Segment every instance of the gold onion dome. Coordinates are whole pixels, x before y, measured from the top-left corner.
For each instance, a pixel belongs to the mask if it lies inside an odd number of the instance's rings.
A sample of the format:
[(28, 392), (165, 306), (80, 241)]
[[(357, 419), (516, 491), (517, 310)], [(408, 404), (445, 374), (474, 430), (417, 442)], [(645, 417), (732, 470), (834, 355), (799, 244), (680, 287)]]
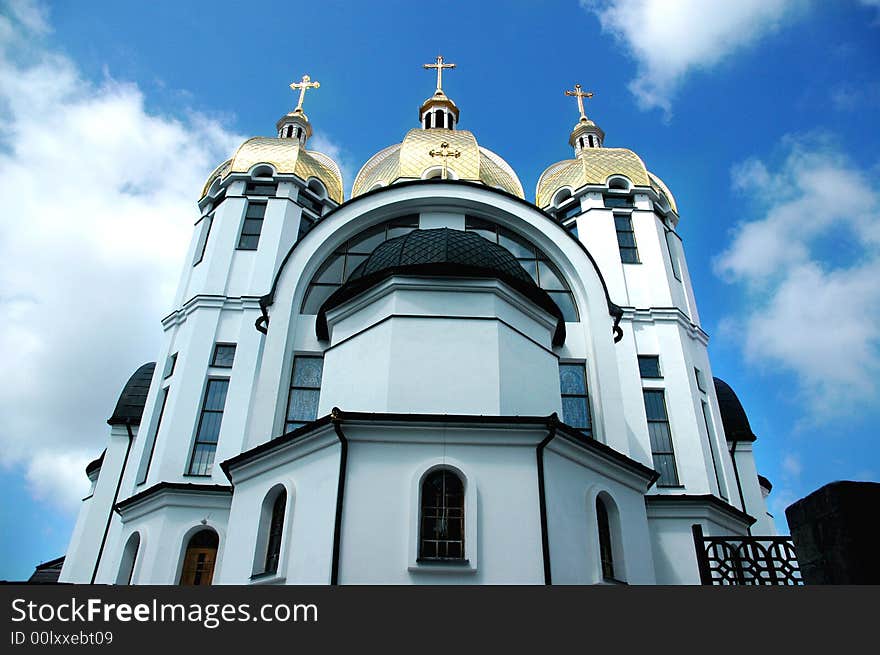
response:
[(565, 91), (566, 95), (577, 97), (580, 116), (569, 137), (569, 143), (575, 150), (575, 157), (555, 163), (546, 169), (539, 178), (536, 189), (536, 205), (541, 208), (549, 207), (558, 191), (567, 187), (573, 192), (586, 185), (606, 186), (609, 178), (615, 175), (625, 176), (633, 185), (653, 188), (660, 197), (666, 199), (671, 209), (677, 213), (677, 209), (673, 195), (659, 177), (649, 172), (640, 157), (629, 149), (603, 147), (605, 132), (584, 114), (583, 99), (592, 97), (592, 93), (583, 92), (579, 83), (573, 91)]
[(352, 190), (352, 198), (378, 187), (387, 186), (399, 181), (423, 179), (428, 172), (437, 169), (441, 165), (437, 158), (430, 154), (432, 150), (441, 147), (445, 143), (448, 149), (460, 153), (449, 165), (449, 178), (479, 182), (523, 198), (524, 194), (520, 181), (513, 170), (502, 158), (485, 148), (479, 146), (473, 134), (469, 131), (438, 128), (424, 129), (417, 128), (409, 131), (402, 142), (384, 149), (367, 161), (356, 176)]
[(524, 199), (521, 183), (512, 168), (498, 155), (479, 145), (471, 132), (455, 129), (461, 111), (442, 89), (442, 74), (445, 69), (454, 69), (456, 65), (445, 61), (439, 54), (435, 63), (425, 64), (423, 68), (437, 70), (436, 92), (419, 107), (420, 128), (410, 130), (401, 143), (385, 148), (367, 161), (356, 176), (352, 190), (352, 198), (376, 188), (387, 186), (399, 181), (424, 179), (434, 177), (472, 181), (503, 190)]
[(319, 84), (310, 80), (309, 75), (304, 75), (302, 82), (290, 84), (292, 89), (300, 91), (299, 102), (295, 110), (281, 117), (277, 123), (278, 137), (254, 137), (247, 140), (238, 148), (232, 158), (215, 169), (208, 178), (202, 192), (202, 198), (206, 195), (212, 184), (218, 179), (222, 180), (234, 173), (247, 174), (257, 165), (266, 164), (273, 166), (276, 175), (294, 174), (306, 182), (311, 178), (316, 178), (326, 187), (328, 197), (337, 203), (343, 203), (343, 183), (340, 168), (330, 157), (322, 153), (306, 149), (305, 145), (312, 132), (311, 123), (301, 108), (305, 91), (310, 88), (317, 88)]

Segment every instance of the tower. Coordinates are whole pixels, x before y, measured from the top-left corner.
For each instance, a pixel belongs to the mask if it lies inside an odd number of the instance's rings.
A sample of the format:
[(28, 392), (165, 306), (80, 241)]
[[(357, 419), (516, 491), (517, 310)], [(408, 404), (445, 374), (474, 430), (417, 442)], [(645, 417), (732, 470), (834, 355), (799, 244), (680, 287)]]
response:
[(748, 447), (730, 457), (722, 414), (676, 225), (680, 217), (671, 193), (631, 150), (605, 147), (605, 133), (585, 115), (581, 85), (568, 93), (578, 101), (579, 117), (569, 139), (575, 157), (551, 165), (538, 180), (535, 203), (529, 202), (513, 168), (459, 126), (460, 110), (443, 88), (443, 72), (456, 66), (436, 57), (437, 89), (419, 108), (419, 125), (369, 159), (358, 172), (346, 201), (339, 168), (328, 156), (306, 149), (313, 129), (302, 108), (306, 92), (319, 86), (307, 76), (290, 86), (300, 94), (297, 107), (276, 123), (276, 137), (252, 137), (209, 176), (172, 312), (162, 320), (166, 338), (157, 365), (140, 368), (124, 391), (104, 459), (89, 466), (97, 488), (81, 513), (61, 579), (69, 581), (187, 584), (504, 583), (686, 583), (699, 581), (691, 524), (711, 535), (743, 535), (767, 513)]

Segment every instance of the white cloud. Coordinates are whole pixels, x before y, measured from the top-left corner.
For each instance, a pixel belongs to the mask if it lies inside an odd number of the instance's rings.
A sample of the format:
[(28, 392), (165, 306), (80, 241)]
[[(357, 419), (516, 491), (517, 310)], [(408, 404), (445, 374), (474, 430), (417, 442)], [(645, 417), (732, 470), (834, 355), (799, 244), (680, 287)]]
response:
[(669, 114), (671, 107), (671, 99), (687, 74), (696, 69), (710, 69), (724, 59), (779, 28), (803, 4), (803, 0), (737, 0), (733, 2), (712, 2), (704, 0), (581, 0), (581, 5), (597, 16), (603, 29), (624, 44), (638, 63), (638, 74), (629, 87), (643, 109), (660, 108)]
[(876, 407), (877, 376), (880, 372), (880, 195), (872, 181), (877, 175), (854, 165), (836, 150), (828, 136), (785, 140), (786, 159), (775, 171), (759, 160), (748, 161), (733, 169), (733, 186), (759, 202), (761, 217), (738, 225), (728, 248), (715, 259), (715, 271), (728, 281), (743, 284), (746, 300), (742, 313), (725, 318), (725, 332), (739, 334), (748, 363), (769, 369), (779, 367), (796, 375), (804, 401), (804, 420), (809, 423)]
[(194, 205), (206, 175), (243, 140), (200, 113), (168, 118), (148, 110), (138, 86), (108, 78), (97, 84), (83, 78), (73, 61), (47, 48), (42, 38), (50, 31), (44, 10), (34, 3), (14, 2), (0, 19), (0, 292), (0, 353), (6, 376), (0, 390), (0, 465), (25, 467), (34, 495), (73, 508), (85, 490), (84, 463), (97, 456), (107, 440), (107, 421), (123, 383), (138, 365), (155, 358), (161, 334), (159, 318), (168, 312), (198, 208)]
[(792, 478), (798, 478), (802, 471), (802, 465), (799, 456), (789, 453), (783, 457), (781, 464), (782, 468), (786, 475)]

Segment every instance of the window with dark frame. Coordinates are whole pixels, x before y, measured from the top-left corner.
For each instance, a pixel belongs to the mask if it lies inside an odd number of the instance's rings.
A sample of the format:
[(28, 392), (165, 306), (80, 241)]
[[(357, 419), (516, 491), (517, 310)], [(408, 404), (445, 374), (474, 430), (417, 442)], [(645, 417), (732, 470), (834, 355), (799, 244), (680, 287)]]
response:
[(222, 378), (209, 378), (207, 383), (188, 472), (189, 475), (200, 476), (209, 476), (212, 470), (228, 389), (229, 380)]
[(586, 380), (586, 369), (584, 363), (560, 363), (559, 367), (563, 422), (581, 431), (588, 437), (592, 437), (592, 424)]
[(680, 486), (676, 466), (673, 445), (664, 392), (663, 390), (643, 389), (644, 400), (654, 468), (660, 475), (657, 483), (657, 487)]
[(392, 238), (406, 234), (419, 227), (419, 215), (406, 215), (367, 229), (349, 240), (324, 261), (310, 282), (301, 307), (301, 314), (315, 315), (327, 297), (344, 283), (359, 264), (366, 260), (379, 245)]
[(640, 263), (631, 217), (625, 214), (615, 214), (614, 218), (619, 250), (622, 263)]
[(438, 561), (460, 561), (465, 559), (464, 541), (465, 529), (464, 518), (464, 486), (461, 478), (449, 469), (438, 469), (428, 474), (424, 479), (421, 490), (419, 560)]
[(504, 247), (514, 255), (520, 264), (529, 274), (540, 288), (547, 292), (560, 309), (566, 322), (577, 322), (579, 318), (573, 295), (565, 279), (546, 254), (526, 239), (511, 231), (490, 221), (470, 216), (465, 216), (465, 231), (474, 232), (487, 239)]
[(323, 203), (315, 196), (310, 192), (305, 189), (301, 189), (298, 194), (297, 204), (306, 209), (307, 209), (320, 217), (323, 210)]
[(659, 379), (663, 377), (661, 373), (659, 362), (659, 355), (638, 355), (638, 362), (640, 377), (644, 379)]
[(245, 195), (252, 196), (260, 196), (271, 197), (277, 195), (277, 184), (268, 182), (246, 182)]
[(282, 490), (278, 495), (273, 504), (271, 518), (270, 520), (264, 571), (266, 573), (273, 573), (277, 572), (279, 562), (281, 545), (282, 541), (284, 519), (286, 507), (286, 491)]
[(201, 219), (201, 223), (199, 235), (195, 250), (193, 262), (193, 266), (197, 265), (203, 260), (210, 232), (213, 219), (213, 213), (205, 216)]
[(166, 379), (173, 375), (175, 369), (178, 353), (174, 353), (167, 358), (165, 366), (163, 373), (163, 379)]
[(618, 195), (606, 194), (604, 197), (604, 204), (606, 208), (634, 208), (634, 201), (631, 195)]
[(294, 359), (285, 425), (285, 433), (289, 432), (316, 419), (322, 378), (323, 360), (322, 355), (295, 355)]
[(237, 249), (242, 250), (257, 250), (267, 205), (266, 201), (248, 201)]
[(604, 580), (615, 580), (612, 543), (612, 538), (608, 513), (607, 508), (601, 498), (597, 498), (596, 502), (597, 522), (599, 540), (601, 568), (602, 574)]
[(716, 444), (710, 416), (710, 411), (707, 403), (704, 399), (701, 403), (703, 416), (706, 429), (713, 469), (719, 494), (724, 501), (728, 499), (725, 488), (722, 484), (722, 475), (719, 469), (720, 465), (719, 458), (716, 452)]
[(232, 368), (233, 366), (236, 350), (236, 344), (226, 343), (216, 343), (215, 346), (211, 362), (211, 366), (221, 368)]
[(554, 214), (557, 220), (561, 222), (578, 215), (581, 213), (581, 207), (580, 202), (576, 200), (572, 200), (555, 210)]

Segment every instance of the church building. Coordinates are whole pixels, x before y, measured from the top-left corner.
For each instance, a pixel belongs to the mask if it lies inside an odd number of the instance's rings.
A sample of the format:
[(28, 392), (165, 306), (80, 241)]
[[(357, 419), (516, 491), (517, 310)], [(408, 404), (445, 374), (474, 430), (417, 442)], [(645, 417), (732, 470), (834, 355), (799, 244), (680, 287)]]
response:
[(60, 573), (61, 582), (120, 584), (700, 584), (698, 532), (708, 538), (776, 534), (764, 500), (771, 487), (756, 471), (752, 449), (755, 438), (733, 389), (714, 377), (678, 229), (679, 209), (668, 187), (629, 149), (605, 146), (605, 132), (585, 115), (581, 85), (565, 93), (576, 100), (580, 115), (568, 138), (571, 157), (548, 165), (528, 199), (514, 169), (459, 125), (460, 109), (443, 89), (443, 73), (455, 67), (440, 58), (424, 67), (436, 72), (436, 91), (419, 107), (418, 122), (399, 142), (379, 150), (358, 172), (348, 198), (339, 167), (328, 155), (308, 149), (313, 126), (303, 110), (304, 95), (320, 83), (303, 76), (296, 108), (278, 120), (275, 137), (251, 137), (211, 173), (198, 198), (199, 213), (156, 361), (141, 366), (124, 386), (111, 418), (106, 450), (85, 470), (90, 482)]

